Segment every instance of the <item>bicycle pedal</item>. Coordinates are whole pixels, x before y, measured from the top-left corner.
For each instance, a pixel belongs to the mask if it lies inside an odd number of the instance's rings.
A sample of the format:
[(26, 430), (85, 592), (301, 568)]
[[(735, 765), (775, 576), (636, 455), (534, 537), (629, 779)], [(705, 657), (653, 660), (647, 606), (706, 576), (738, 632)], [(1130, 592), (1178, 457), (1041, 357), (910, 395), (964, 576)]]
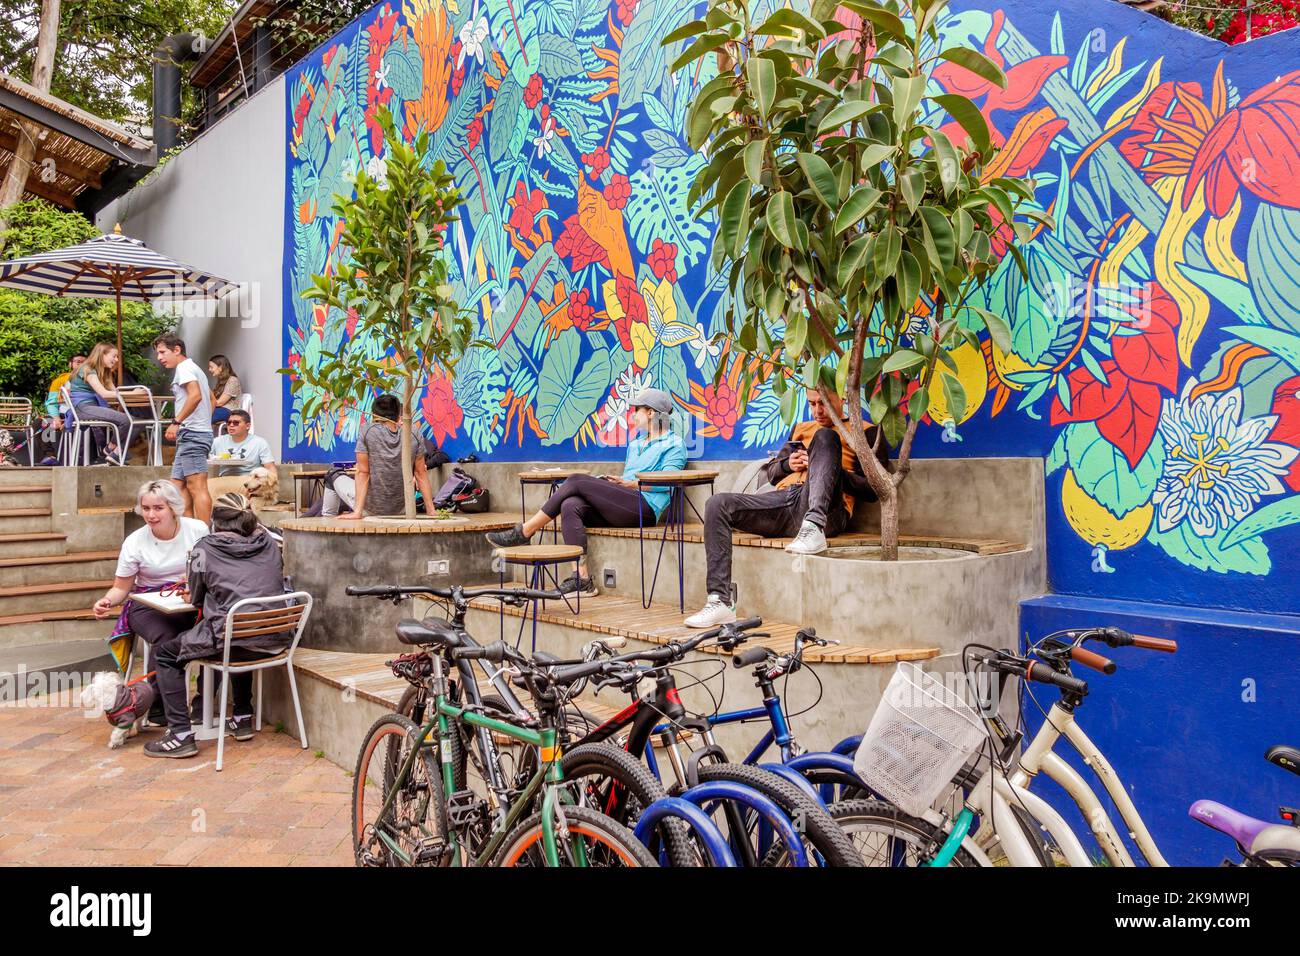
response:
[(457, 829), (472, 825), (485, 819), (487, 811), (487, 803), (471, 790), (455, 791), (447, 798), (446, 809), (449, 826)]
[(413, 865), (417, 866), (435, 864), (441, 861), (450, 849), (447, 843), (437, 838), (431, 838), (422, 842), (414, 854)]

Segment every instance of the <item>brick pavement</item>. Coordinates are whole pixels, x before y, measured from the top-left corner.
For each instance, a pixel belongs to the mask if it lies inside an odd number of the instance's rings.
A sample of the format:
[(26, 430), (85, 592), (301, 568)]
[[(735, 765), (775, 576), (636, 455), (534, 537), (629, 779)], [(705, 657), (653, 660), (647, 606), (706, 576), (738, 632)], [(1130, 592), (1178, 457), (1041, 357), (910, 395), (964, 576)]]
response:
[(181, 761), (144, 757), (142, 743), (157, 737), (161, 730), (145, 731), (115, 751), (106, 747), (111, 727), (100, 717), (89, 717), (67, 697), (54, 703), (39, 700), (0, 706), (0, 865), (146, 865), (351, 866), (348, 816), (350, 811), (350, 775), (267, 725), (251, 742), (227, 740), (223, 771), (215, 772), (215, 741), (201, 742), (199, 756)]

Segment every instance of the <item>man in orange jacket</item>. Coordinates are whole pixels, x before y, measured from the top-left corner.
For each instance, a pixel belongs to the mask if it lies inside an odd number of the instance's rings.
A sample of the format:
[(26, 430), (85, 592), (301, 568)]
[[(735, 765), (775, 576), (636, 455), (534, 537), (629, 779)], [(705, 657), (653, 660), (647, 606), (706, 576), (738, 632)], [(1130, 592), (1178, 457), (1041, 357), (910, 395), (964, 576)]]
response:
[[(776, 489), (762, 494), (718, 493), (707, 501), (704, 518), (708, 600), (703, 608), (684, 622), (692, 628), (709, 628), (738, 619), (731, 598), (732, 531), (738, 530), (768, 537), (794, 537), (784, 550), (795, 554), (814, 555), (827, 549), (826, 538), (841, 533), (849, 521), (856, 499), (875, 499), (855, 453), (844, 445), (834, 426), (831, 411), (816, 390), (808, 390), (807, 399), (812, 419), (795, 425), (786, 443), (766, 467), (767, 477)], [(889, 449), (882, 440), (877, 456), (886, 463)], [(876, 426), (867, 427), (868, 444), (875, 443)]]

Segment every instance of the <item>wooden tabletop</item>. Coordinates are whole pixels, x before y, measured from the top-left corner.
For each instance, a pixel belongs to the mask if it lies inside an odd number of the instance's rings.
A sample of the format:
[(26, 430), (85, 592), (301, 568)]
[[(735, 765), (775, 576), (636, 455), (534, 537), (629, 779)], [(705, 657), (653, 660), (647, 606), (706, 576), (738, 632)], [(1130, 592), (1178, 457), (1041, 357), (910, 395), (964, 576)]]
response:
[(496, 549), (506, 563), (517, 564), (539, 564), (558, 563), (575, 560), (582, 555), (583, 550), (580, 546), (562, 545), (525, 545), (521, 546)]
[(518, 479), (522, 482), (532, 482), (561, 481), (573, 474), (591, 474), (587, 471), (576, 469), (561, 469), (557, 470), (540, 470), (522, 471), (518, 473)]
[(716, 471), (687, 470), (672, 471), (640, 472), (636, 477), (641, 483), (668, 484), (685, 484), (713, 482), (720, 473)]

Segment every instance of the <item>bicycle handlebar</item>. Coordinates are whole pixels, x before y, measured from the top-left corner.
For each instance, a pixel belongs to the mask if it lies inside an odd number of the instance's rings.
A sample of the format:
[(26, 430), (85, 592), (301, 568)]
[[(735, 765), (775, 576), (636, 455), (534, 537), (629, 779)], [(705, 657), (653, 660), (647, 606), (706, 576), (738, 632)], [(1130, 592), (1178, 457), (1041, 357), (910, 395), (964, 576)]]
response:
[(768, 648), (761, 646), (755, 646), (739, 652), (732, 656), (732, 662), (734, 667), (738, 669), (759, 663), (765, 659), (768, 653)]
[(1088, 693), (1088, 686), (1087, 682), (1066, 674), (1062, 674), (1041, 663), (1034, 661), (1030, 661), (1024, 667), (1021, 676), (1030, 681), (1051, 684), (1069, 693), (1085, 697)]
[(1117, 668), (1115, 662), (1101, 655), (1081, 647), (1075, 647), (1070, 650), (1070, 657), (1073, 662), (1081, 664), (1108, 675), (1113, 674)]
[(424, 585), (408, 586), (404, 585), (350, 586), (345, 587), (345, 595), (352, 597), (372, 597), (395, 600), (411, 595), (424, 594), (448, 600), (465, 601), (478, 597), (497, 596), (522, 600), (557, 600), (564, 596), (558, 591), (550, 591), (521, 587), (486, 586), (469, 588), (459, 587), (441, 588)]

